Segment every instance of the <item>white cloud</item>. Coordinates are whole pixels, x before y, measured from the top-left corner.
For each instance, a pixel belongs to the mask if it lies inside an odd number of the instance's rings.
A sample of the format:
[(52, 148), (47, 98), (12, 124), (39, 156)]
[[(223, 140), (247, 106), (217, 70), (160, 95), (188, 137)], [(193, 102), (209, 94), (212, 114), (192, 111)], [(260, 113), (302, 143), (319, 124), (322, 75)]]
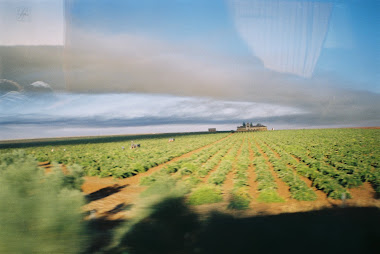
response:
[(3, 107), (0, 100), (0, 118), (11, 115), (14, 117), (18, 116), (21, 122), (24, 117), (28, 119), (30, 115), (37, 118), (41, 115), (41, 118), (64, 119), (86, 117), (90, 118), (128, 120), (132, 119), (145, 118), (157, 119), (158, 123), (160, 118), (171, 118), (175, 121), (180, 121), (184, 119), (196, 119), (212, 121), (222, 121), (271, 117), (306, 113), (298, 108), (260, 103), (216, 100), (210, 98), (188, 97), (183, 97), (163, 95), (129, 94), (60, 94), (50, 95), (42, 94), (35, 97), (31, 98), (19, 105), (12, 105), (6, 104), (7, 108)]

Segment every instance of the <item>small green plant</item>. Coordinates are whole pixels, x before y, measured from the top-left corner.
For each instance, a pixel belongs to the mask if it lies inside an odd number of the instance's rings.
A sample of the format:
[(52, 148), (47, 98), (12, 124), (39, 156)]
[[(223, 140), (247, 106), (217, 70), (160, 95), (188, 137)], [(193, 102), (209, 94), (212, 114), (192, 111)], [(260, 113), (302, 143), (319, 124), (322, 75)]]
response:
[(228, 207), (230, 209), (234, 209), (241, 210), (249, 208), (249, 205), (252, 198), (248, 192), (248, 188), (246, 187), (242, 187), (235, 190), (231, 193), (231, 196), (230, 201)]
[(273, 190), (264, 190), (266, 191), (261, 191), (257, 199), (257, 201), (266, 203), (279, 202), (284, 202), (285, 200), (281, 197), (278, 195), (277, 191)]
[(188, 202), (191, 205), (198, 205), (211, 203), (215, 203), (219, 202), (223, 200), (221, 192), (219, 188), (212, 186), (206, 185), (198, 188), (193, 191), (189, 197)]
[(191, 176), (185, 180), (186, 184), (190, 185), (188, 186), (192, 188), (199, 184), (202, 181), (198, 178), (193, 176)]
[(149, 187), (143, 192), (141, 194), (142, 197), (155, 196), (183, 196), (189, 192), (190, 191), (190, 187), (185, 183), (180, 181), (175, 180), (175, 179), (166, 177), (156, 181), (149, 185)]

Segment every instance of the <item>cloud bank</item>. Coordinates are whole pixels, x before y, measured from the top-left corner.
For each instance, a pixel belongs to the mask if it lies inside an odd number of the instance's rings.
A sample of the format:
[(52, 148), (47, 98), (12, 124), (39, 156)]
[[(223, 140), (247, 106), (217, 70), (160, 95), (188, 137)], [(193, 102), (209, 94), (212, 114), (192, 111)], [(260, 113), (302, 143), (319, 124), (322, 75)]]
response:
[(201, 124), (212, 123), (224, 123), (239, 122), (245, 120), (268, 117), (268, 115), (275, 117), (289, 115), (297, 115), (305, 113), (295, 108), (247, 102), (223, 101), (206, 98), (182, 97), (162, 95), (130, 94), (98, 94), (94, 95), (84, 94), (23, 94), (20, 100), (14, 101), (12, 91), (0, 97), (0, 125), (25, 124), (46, 124), (74, 126), (120, 127), (125, 126), (136, 126), (170, 124), (188, 124), (197, 123)]
[[(197, 36), (195, 28), (193, 36), (162, 36), (145, 31), (133, 30), (133, 24), (115, 24), (119, 27), (126, 25), (128, 29), (113, 31), (92, 26), (90, 21), (73, 16), (66, 19), (65, 43), (61, 45), (45, 45), (6, 43), (0, 46), (0, 78), (17, 82), (25, 92), (15, 91), (0, 92), (0, 125), (3, 130), (19, 129), (14, 126), (51, 126), (55, 128), (115, 128), (153, 126), (205, 126), (209, 124), (224, 126), (234, 126), (242, 121), (255, 121), (270, 125), (291, 127), (346, 126), (370, 126), (379, 125), (380, 98), (375, 83), (370, 90), (361, 89), (361, 84), (337, 73), (318, 68), (318, 58), (324, 47), (335, 48), (342, 44), (338, 37), (331, 38), (323, 45), (328, 28), (327, 23), (331, 10), (331, 3), (323, 1), (315, 9), (310, 1), (297, 5), (298, 1), (290, 1), (289, 5), (283, 5), (278, 1), (234, 1), (229, 2), (242, 5), (237, 14), (232, 11), (231, 22), (236, 25), (236, 31), (225, 35), (240, 38), (247, 48), (227, 43), (216, 45), (217, 39), (208, 44), (204, 34)], [(251, 3), (272, 7), (275, 15), (270, 16), (268, 11), (257, 14), (252, 9)], [(48, 84), (55, 93), (40, 95), (42, 84)], [(299, 7), (294, 20), (287, 15)], [(241, 13), (248, 2), (248, 13)], [(303, 20), (307, 27), (301, 26), (297, 20)], [(349, 36), (351, 30), (345, 29), (345, 38)], [(271, 31), (259, 38), (264, 30)], [(85, 10), (92, 11), (91, 6), (85, 6)], [(15, 34), (20, 32), (15, 27)], [(288, 31), (292, 36), (286, 37)], [(132, 16), (128, 21), (134, 21)]]

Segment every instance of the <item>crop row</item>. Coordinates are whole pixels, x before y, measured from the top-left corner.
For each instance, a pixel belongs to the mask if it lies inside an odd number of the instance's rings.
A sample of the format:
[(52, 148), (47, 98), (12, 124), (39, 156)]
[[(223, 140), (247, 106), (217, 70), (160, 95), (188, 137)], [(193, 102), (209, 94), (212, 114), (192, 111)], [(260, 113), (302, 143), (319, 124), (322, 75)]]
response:
[[(233, 168), (235, 160), (242, 145), (243, 140), (237, 135), (235, 135), (231, 138), (231, 142), (228, 143), (226, 147), (228, 151), (224, 157), (218, 162), (214, 164), (214, 167), (209, 170), (215, 169), (215, 171), (209, 175), (208, 181), (209, 185), (205, 184), (200, 185), (193, 189), (189, 197), (189, 203), (195, 205), (207, 203), (213, 203), (223, 201), (221, 186), (225, 181), (227, 175)], [(203, 174), (197, 176), (204, 177), (205, 175)], [(231, 204), (234, 202), (231, 200)]]
[(257, 147), (255, 142), (252, 142), (251, 147), (255, 154), (255, 159), (252, 161), (255, 166), (255, 172), (257, 176), (255, 181), (258, 182), (258, 187), (259, 195), (257, 200), (263, 202), (283, 202), (284, 200), (279, 195), (277, 191), (278, 187), (268, 165), (267, 165), (266, 161), (262, 156), (258, 148)]
[(248, 173), (247, 171), (250, 165), (249, 150), (249, 146), (248, 139), (244, 141), (240, 155), (237, 159), (237, 163), (236, 168), (234, 179), (234, 186), (235, 188), (239, 188), (245, 186), (249, 186), (248, 181)]
[(299, 200), (310, 201), (318, 199), (315, 193), (311, 188), (310, 189), (304, 181), (300, 179), (298, 175), (287, 165), (287, 161), (277, 157), (268, 146), (263, 143), (262, 141), (258, 140), (259, 145), (269, 158), (269, 160), (272, 164), (274, 169), (281, 180), (282, 180), (289, 186), (289, 190), (292, 198)]
[(219, 185), (223, 184), (226, 179), (227, 174), (232, 170), (232, 165), (237, 155), (239, 149), (241, 145), (240, 144), (238, 145), (234, 145), (229, 152), (222, 160), (219, 166), (216, 171), (211, 174), (208, 180), (208, 182), (212, 184)]
[(161, 179), (163, 175), (167, 178), (171, 174), (179, 172), (180, 176), (187, 175), (197, 174), (197, 176), (202, 177), (206, 176), (208, 172), (216, 166), (224, 155), (228, 152), (229, 148), (227, 144), (231, 142), (232, 137), (228, 137), (228, 138), (217, 143), (209, 147), (195, 153), (191, 156), (187, 158), (183, 158), (175, 162), (170, 163), (164, 167), (158, 172), (152, 174), (141, 179), (141, 185), (148, 185)]
[(78, 164), (83, 167), (87, 175), (97, 175), (102, 177), (111, 176), (122, 178), (131, 176), (147, 170), (152, 167), (162, 164), (176, 157), (226, 137), (227, 134), (204, 134), (200, 135), (177, 136), (175, 142), (168, 143), (168, 139), (164, 138), (150, 139), (143, 139), (133, 140), (134, 144), (140, 143), (140, 148), (134, 149), (130, 149), (131, 143), (121, 142), (94, 144), (81, 144), (66, 146), (49, 146), (29, 148), (25, 149), (27, 153), (31, 154), (39, 161), (45, 161), (62, 163), (67, 165)]
[[(380, 170), (379, 166), (380, 154), (380, 148), (378, 143), (379, 137), (379, 130), (351, 129), (335, 129), (331, 130), (309, 130), (287, 131), (277, 131), (272, 133), (272, 135), (258, 134), (257, 136), (265, 140), (265, 142), (278, 144), (281, 148), (303, 160), (306, 164), (313, 165), (314, 168), (318, 168), (327, 173), (332, 177), (337, 178), (343, 186), (351, 188), (361, 185), (361, 183), (367, 181), (372, 183), (378, 195), (380, 195)], [(336, 169), (335, 173), (332, 169)]]
[[(181, 159), (166, 166), (161, 170), (146, 177), (142, 178), (140, 184), (148, 186), (148, 189), (142, 194), (149, 193), (156, 194), (158, 189), (159, 193), (168, 186), (168, 182), (173, 182), (173, 185), (171, 189), (176, 189), (177, 194), (180, 193), (186, 194), (192, 192), (189, 197), (189, 202), (195, 204), (218, 202), (222, 200), (221, 192), (220, 188), (213, 184), (209, 185), (205, 184), (198, 185), (203, 181), (201, 179), (208, 175), (211, 170), (216, 169), (220, 169), (223, 164), (223, 161), (229, 161), (236, 156), (237, 143), (242, 142), (234, 136), (231, 136), (226, 139), (200, 151), (194, 154), (190, 157)], [(210, 175), (210, 179), (217, 180)]]
[(317, 189), (321, 190), (326, 193), (330, 197), (336, 199), (341, 199), (342, 197), (346, 198), (350, 198), (350, 193), (344, 188), (339, 184), (338, 180), (328, 175), (324, 174), (317, 169), (309, 166), (305, 164), (305, 163), (301, 161), (299, 162), (293, 157), (283, 149), (278, 146), (274, 144), (269, 144), (269, 146), (277, 152), (281, 157), (281, 159), (284, 164), (291, 165), (296, 171), (299, 174), (310, 179), (312, 183)]
[(236, 168), (234, 176), (234, 187), (230, 194), (230, 199), (228, 207), (234, 209), (248, 209), (252, 197), (249, 191), (248, 175), (248, 171), (250, 164), (250, 160), (248, 135), (245, 135), (242, 147), (240, 154), (237, 158), (237, 162), (235, 168)]

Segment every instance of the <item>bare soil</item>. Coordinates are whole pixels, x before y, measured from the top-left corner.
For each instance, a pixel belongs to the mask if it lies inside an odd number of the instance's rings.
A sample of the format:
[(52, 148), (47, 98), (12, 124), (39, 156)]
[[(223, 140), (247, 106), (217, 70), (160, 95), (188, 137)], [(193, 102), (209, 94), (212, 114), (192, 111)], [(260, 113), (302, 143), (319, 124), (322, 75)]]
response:
[(380, 127), (378, 126), (375, 126), (371, 127), (350, 127), (353, 129), (380, 129)]

